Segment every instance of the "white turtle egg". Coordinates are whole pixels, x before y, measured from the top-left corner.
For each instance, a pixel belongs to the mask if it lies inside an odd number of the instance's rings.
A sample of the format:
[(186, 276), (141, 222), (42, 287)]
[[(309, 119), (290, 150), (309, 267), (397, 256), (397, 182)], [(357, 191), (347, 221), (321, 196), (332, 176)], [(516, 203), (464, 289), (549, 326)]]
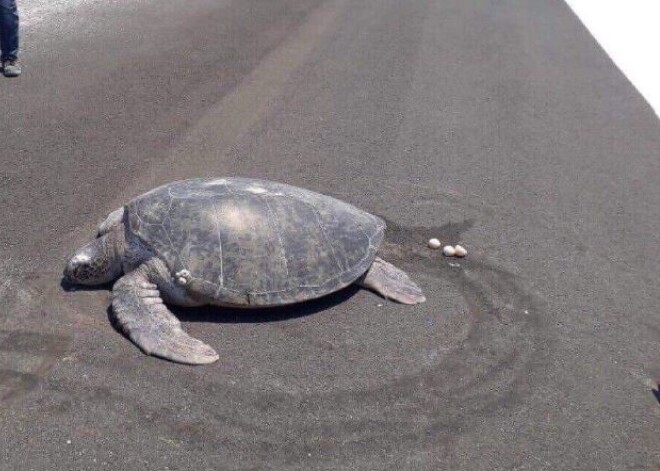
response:
[(431, 238), (428, 242), (428, 247), (432, 249), (436, 249), (440, 248), (441, 244), (441, 242), (436, 238)]
[(455, 255), (455, 248), (449, 245), (445, 245), (443, 249), (443, 254), (448, 257), (451, 257)]
[(467, 254), (467, 250), (463, 247), (460, 245), (456, 245), (454, 248), (456, 257), (465, 257)]

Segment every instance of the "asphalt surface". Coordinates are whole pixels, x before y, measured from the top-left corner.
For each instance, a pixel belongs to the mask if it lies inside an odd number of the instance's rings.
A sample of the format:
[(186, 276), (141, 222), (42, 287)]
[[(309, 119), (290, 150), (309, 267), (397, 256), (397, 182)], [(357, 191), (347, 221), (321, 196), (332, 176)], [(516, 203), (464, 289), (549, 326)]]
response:
[[(639, 470), (660, 468), (660, 406), (656, 386), (660, 375), (660, 122), (562, 1), (491, 0), (196, 0), (187, 2), (84, 2), (32, 21), (22, 30), (24, 77), (0, 82), (0, 470), (171, 470), (266, 469)], [(109, 289), (66, 291), (60, 286), (62, 265), (70, 253), (93, 237), (96, 224), (125, 201), (161, 183), (188, 177), (231, 175), (272, 179), (331, 194), (388, 219), (389, 228), (381, 256), (406, 269), (425, 291), (428, 302), (415, 308), (388, 303), (368, 292), (350, 288), (320, 301), (273, 311), (176, 310), (189, 332), (217, 349), (221, 360), (208, 367), (187, 367), (144, 356), (108, 322)], [(424, 247), (429, 237), (467, 246), (469, 253), (465, 260), (446, 259)]]

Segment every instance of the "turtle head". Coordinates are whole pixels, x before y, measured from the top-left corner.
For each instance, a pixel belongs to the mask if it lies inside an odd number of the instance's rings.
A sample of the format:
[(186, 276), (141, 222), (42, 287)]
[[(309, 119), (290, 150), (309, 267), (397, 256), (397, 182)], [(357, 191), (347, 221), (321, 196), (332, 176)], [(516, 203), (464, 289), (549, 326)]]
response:
[(68, 283), (86, 285), (97, 285), (107, 283), (116, 279), (122, 274), (122, 258), (123, 254), (121, 240), (124, 231), (114, 230), (88, 244), (75, 252), (68, 261), (63, 274), (64, 278)]

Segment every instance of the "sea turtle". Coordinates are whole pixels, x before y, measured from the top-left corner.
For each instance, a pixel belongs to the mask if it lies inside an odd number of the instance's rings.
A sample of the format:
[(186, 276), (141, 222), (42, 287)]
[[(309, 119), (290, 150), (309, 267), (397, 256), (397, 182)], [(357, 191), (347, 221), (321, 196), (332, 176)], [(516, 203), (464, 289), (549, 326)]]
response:
[(403, 271), (375, 256), (384, 236), (385, 224), (383, 220), (335, 198), (285, 184), (246, 178), (187, 179), (164, 185), (138, 197), (109, 215), (99, 228), (98, 239), (78, 250), (69, 260), (63, 276), (68, 283), (91, 285), (108, 283), (118, 278), (113, 287), (112, 313), (116, 324), (144, 353), (187, 364), (204, 364), (216, 361), (219, 356), (212, 348), (183, 331), (178, 320), (163, 303), (182, 306), (216, 305), (244, 308), (257, 308), (290, 304), (321, 297), (354, 283), (372, 290), (386, 298), (406, 304), (425, 302), (422, 292)]

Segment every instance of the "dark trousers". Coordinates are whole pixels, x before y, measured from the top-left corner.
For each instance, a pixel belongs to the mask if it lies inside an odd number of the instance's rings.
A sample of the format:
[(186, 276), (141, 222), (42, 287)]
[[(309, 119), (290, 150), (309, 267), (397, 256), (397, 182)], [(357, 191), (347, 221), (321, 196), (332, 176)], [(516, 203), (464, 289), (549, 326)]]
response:
[(0, 60), (4, 61), (18, 58), (19, 38), (18, 40), (19, 19), (17, 9), (16, 0), (0, 0)]

